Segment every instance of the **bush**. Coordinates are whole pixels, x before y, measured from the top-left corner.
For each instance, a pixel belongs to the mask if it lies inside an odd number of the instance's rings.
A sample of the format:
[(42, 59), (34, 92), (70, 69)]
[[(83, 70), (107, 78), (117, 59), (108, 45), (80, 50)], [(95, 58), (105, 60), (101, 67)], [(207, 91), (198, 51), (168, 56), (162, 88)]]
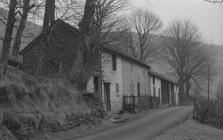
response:
[(197, 101), (196, 108), (196, 114), (195, 118), (200, 121), (200, 122), (214, 125), (214, 126), (223, 128), (223, 100), (212, 100), (208, 101), (207, 99), (200, 99)]
[[(54, 132), (66, 130), (70, 127), (66, 123), (67, 114), (83, 114), (78, 116), (71, 119), (79, 121), (76, 121), (77, 125), (73, 125), (70, 128), (84, 124), (94, 124), (95, 118), (90, 115), (93, 109), (89, 107), (79, 91), (75, 87), (75, 85), (73, 85), (67, 81), (62, 79), (55, 79), (39, 78), (33, 77), (21, 71), (9, 67), (7, 74), (4, 78), (0, 80), (0, 125), (5, 126), (1, 128), (7, 128), (8, 131), (18, 139), (21, 140), (29, 139), (42, 132), (50, 131)], [(4, 132), (0, 129), (0, 133)], [(3, 129), (5, 133), (6, 129)], [(69, 122), (70, 125), (72, 122)], [(1, 71), (1, 64), (0, 69)]]

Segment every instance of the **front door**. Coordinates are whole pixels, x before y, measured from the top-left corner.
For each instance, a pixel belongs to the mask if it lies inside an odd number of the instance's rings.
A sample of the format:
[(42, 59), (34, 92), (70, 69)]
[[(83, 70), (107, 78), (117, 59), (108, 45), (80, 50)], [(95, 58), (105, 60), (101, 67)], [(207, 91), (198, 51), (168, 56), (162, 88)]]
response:
[(111, 106), (110, 93), (110, 83), (106, 82), (104, 82), (104, 99), (106, 107), (107, 112), (108, 111), (111, 111)]

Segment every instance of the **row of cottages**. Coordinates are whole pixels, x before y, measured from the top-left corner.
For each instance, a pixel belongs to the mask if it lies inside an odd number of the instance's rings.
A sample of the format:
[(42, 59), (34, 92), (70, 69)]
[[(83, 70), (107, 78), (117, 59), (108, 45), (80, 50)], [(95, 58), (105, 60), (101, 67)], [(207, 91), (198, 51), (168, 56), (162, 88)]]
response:
[[(94, 73), (89, 80), (87, 87), (88, 93), (90, 93), (99, 100), (100, 104), (104, 109), (105, 111), (118, 112), (124, 109), (128, 109), (132, 107), (137, 108), (148, 108), (151, 103), (151, 95), (157, 96), (162, 100), (162, 104), (177, 102), (177, 97), (171, 97), (176, 94), (170, 94), (173, 85), (178, 85), (151, 72), (151, 67), (128, 56), (113, 47), (100, 47), (100, 49), (90, 56), (89, 63), (96, 66), (94, 69)], [(45, 58), (43, 62), (41, 74), (48, 77), (55, 77), (58, 73), (66, 75), (71, 71), (77, 51), (80, 46), (80, 33), (78, 29), (66, 23), (61, 20), (57, 20), (51, 28), (48, 37), (47, 48), (45, 48)], [(26, 73), (35, 74), (39, 67), (39, 61), (42, 57), (41, 46), (41, 34), (20, 52), (23, 57), (23, 64), (22, 68)], [(157, 85), (159, 80), (161, 80), (161, 87), (152, 94), (153, 84), (150, 80), (155, 76), (157, 82), (153, 83)], [(162, 84), (170, 83), (170, 85), (164, 85)]]
[(153, 71), (149, 71), (151, 87), (151, 96), (154, 97), (156, 98), (154, 99), (158, 99), (160, 105), (167, 105), (165, 104), (172, 105), (178, 105), (179, 103), (179, 89), (178, 84), (177, 82), (173, 80), (168, 78), (161, 74)]

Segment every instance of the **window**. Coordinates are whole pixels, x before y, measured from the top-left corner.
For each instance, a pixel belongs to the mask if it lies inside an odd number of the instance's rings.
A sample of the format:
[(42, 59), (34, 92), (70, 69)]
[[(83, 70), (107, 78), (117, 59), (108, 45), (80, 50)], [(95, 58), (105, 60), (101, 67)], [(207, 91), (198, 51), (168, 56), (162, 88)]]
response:
[(112, 55), (112, 67), (113, 71), (116, 71), (117, 69), (116, 56), (117, 55)]
[(94, 76), (94, 91), (97, 92), (99, 88), (99, 80), (98, 76)]
[(153, 76), (153, 83), (155, 86), (155, 76)]
[(140, 83), (138, 83), (137, 86), (138, 95), (140, 98)]
[(118, 94), (119, 90), (119, 86), (117, 82), (116, 84), (116, 91)]
[(153, 95), (155, 98), (156, 94), (156, 89), (157, 88), (153, 87)]

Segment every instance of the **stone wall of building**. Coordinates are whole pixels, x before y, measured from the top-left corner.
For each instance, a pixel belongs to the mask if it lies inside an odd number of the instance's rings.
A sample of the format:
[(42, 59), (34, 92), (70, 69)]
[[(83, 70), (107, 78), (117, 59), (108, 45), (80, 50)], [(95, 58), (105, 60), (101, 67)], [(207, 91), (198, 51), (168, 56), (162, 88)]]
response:
[(122, 110), (122, 99), (123, 95), (122, 91), (123, 87), (122, 74), (122, 64), (121, 57), (117, 56), (116, 57), (116, 66), (117, 70), (115, 71), (113, 70), (112, 65), (112, 54), (104, 52), (101, 54), (102, 72), (102, 80), (103, 78), (102, 87), (102, 100), (105, 110), (106, 110), (105, 98), (104, 85), (105, 82), (110, 83), (110, 92), (111, 110), (113, 112), (117, 112), (121, 110)]
[[(161, 79), (155, 76), (150, 76), (151, 90), (151, 96), (160, 97), (161, 97)], [(152, 80), (154, 80), (153, 77), (155, 77), (155, 82)], [(155, 92), (154, 90), (155, 88)]]
[(178, 104), (179, 106), (179, 86), (178, 85), (174, 85), (174, 89), (175, 97), (176, 102), (175, 100), (177, 106)]
[(123, 89), (123, 96), (130, 95), (138, 96), (138, 85), (140, 88), (140, 96), (149, 96), (151, 95), (150, 88), (150, 79), (148, 73), (148, 69), (146, 68), (131, 62), (124, 59), (122, 59), (122, 71)]

